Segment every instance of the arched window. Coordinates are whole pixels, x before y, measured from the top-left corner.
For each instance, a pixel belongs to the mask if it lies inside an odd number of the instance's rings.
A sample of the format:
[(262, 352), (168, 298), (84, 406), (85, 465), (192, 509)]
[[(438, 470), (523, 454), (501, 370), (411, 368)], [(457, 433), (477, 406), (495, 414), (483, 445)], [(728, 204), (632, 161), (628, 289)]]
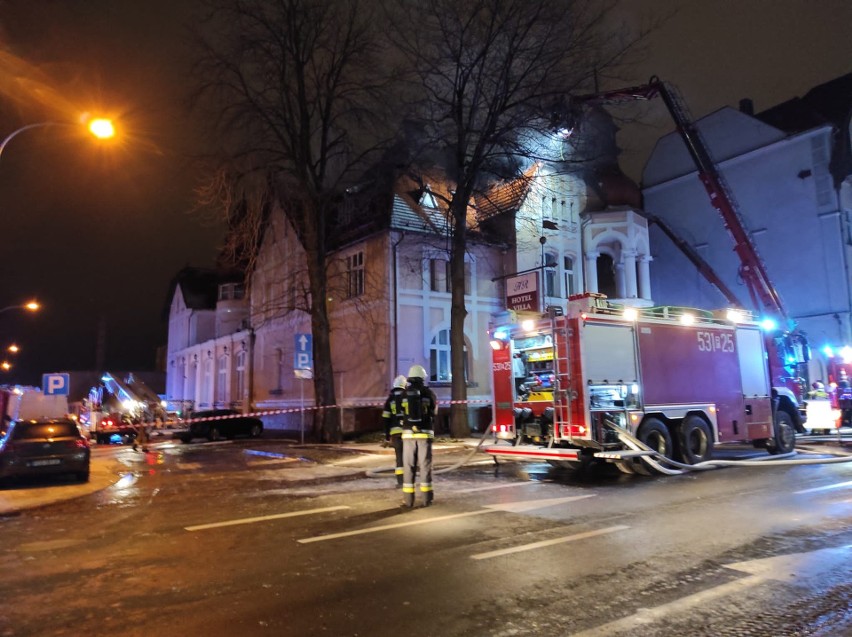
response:
[[(431, 382), (452, 382), (451, 365), (450, 329), (443, 329), (438, 332), (433, 339), (430, 345), (430, 365), (429, 372)], [(469, 366), (467, 345), (465, 342), (464, 359), (465, 382), (468, 381)]]
[(225, 403), (228, 398), (228, 366), (229, 358), (227, 354), (226, 354), (219, 357), (218, 361), (216, 391), (216, 401), (219, 403)]
[(617, 298), (617, 291), (614, 262), (612, 256), (605, 254), (601, 254), (597, 260), (597, 271), (598, 291), (610, 298)]
[(237, 353), (235, 370), (236, 374), (235, 381), (235, 396), (233, 397), (235, 401), (241, 401), (244, 394), (247, 353), (244, 349)]

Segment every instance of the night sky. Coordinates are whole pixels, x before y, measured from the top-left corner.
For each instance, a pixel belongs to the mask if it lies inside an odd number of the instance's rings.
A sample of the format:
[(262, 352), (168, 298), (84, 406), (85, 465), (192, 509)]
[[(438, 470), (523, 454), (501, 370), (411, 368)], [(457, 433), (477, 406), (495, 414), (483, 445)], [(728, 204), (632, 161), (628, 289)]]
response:
[[(183, 265), (211, 266), (222, 234), (216, 224), (191, 213), (198, 176), (195, 159), (203, 152), (201, 126), (187, 108), (190, 54), (187, 27), (199, 3), (195, 0), (23, 0), (0, 2), (0, 34), (3, 52), (0, 68), (0, 138), (27, 124), (48, 121), (73, 122), (81, 111), (104, 112), (118, 120), (118, 139), (103, 144), (83, 137), (68, 125), (27, 130), (14, 138), (0, 156), (0, 213), (3, 240), (0, 309), (36, 298), (45, 306), (37, 316), (15, 310), (0, 313), (0, 346), (15, 342), (23, 349), (0, 381), (41, 385), (41, 373), (94, 369), (100, 324), (104, 326), (106, 367), (114, 371), (154, 369), (156, 346), (165, 345), (165, 323), (162, 316), (170, 279)], [(621, 12), (629, 21), (680, 10), (650, 38), (645, 56), (624, 76), (624, 85), (640, 84), (655, 74), (678, 87), (696, 118), (750, 96), (757, 112), (805, 92), (813, 86), (852, 71), (852, 3), (847, 0), (712, 0), (630, 0)], [(673, 128), (661, 103), (625, 107), (624, 117), (641, 116), (641, 123), (624, 123), (619, 141), (624, 150), (621, 166), (637, 181), (654, 140)]]

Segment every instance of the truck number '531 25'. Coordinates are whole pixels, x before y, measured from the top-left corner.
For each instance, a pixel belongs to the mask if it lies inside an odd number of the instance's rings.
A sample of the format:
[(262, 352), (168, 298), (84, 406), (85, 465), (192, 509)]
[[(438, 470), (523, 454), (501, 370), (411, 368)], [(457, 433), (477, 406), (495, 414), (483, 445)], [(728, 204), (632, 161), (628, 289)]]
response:
[(714, 352), (716, 351), (733, 353), (735, 351), (733, 335), (729, 333), (717, 333), (702, 331), (697, 331), (698, 351)]
[(496, 362), (492, 364), (492, 368), (493, 372), (507, 371), (511, 371), (512, 366), (511, 362)]

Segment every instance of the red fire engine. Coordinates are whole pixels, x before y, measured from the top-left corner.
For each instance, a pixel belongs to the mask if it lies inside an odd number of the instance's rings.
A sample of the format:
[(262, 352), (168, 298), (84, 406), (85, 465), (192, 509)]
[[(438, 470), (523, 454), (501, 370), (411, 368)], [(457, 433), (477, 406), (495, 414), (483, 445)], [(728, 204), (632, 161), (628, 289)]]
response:
[[(647, 472), (637, 440), (665, 457), (692, 465), (709, 459), (717, 443), (748, 442), (773, 454), (791, 452), (795, 445), (792, 407), (780, 405), (770, 386), (764, 337), (759, 325), (741, 312), (732, 315), (680, 308), (625, 308), (612, 305), (600, 294), (585, 294), (569, 298), (566, 315), (535, 318), (512, 325), (491, 326), (494, 419), (491, 428), (498, 438), (513, 441), (515, 446), (493, 445), (485, 449), (495, 455), (544, 460), (576, 466), (601, 458), (617, 463), (623, 471)], [(512, 361), (519, 352), (527, 370), (523, 383), (514, 383)]]

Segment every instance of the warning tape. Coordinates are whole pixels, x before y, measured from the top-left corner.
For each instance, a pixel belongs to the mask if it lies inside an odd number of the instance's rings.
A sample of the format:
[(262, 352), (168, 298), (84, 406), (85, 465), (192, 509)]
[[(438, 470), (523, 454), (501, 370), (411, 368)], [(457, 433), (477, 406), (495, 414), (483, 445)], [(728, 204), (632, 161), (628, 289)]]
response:
[[(201, 422), (250, 417), (257, 417), (314, 411), (318, 411), (328, 409), (342, 409), (356, 407), (383, 407), (384, 402), (365, 401), (361, 402), (356, 402), (345, 405), (326, 405), (286, 408), (258, 411), (246, 413), (225, 414), (217, 416), (213, 416), (198, 418), (186, 418), (181, 421), (187, 423)], [(476, 399), (472, 400), (439, 400), (437, 405), (470, 404), (491, 404), (491, 399)]]

